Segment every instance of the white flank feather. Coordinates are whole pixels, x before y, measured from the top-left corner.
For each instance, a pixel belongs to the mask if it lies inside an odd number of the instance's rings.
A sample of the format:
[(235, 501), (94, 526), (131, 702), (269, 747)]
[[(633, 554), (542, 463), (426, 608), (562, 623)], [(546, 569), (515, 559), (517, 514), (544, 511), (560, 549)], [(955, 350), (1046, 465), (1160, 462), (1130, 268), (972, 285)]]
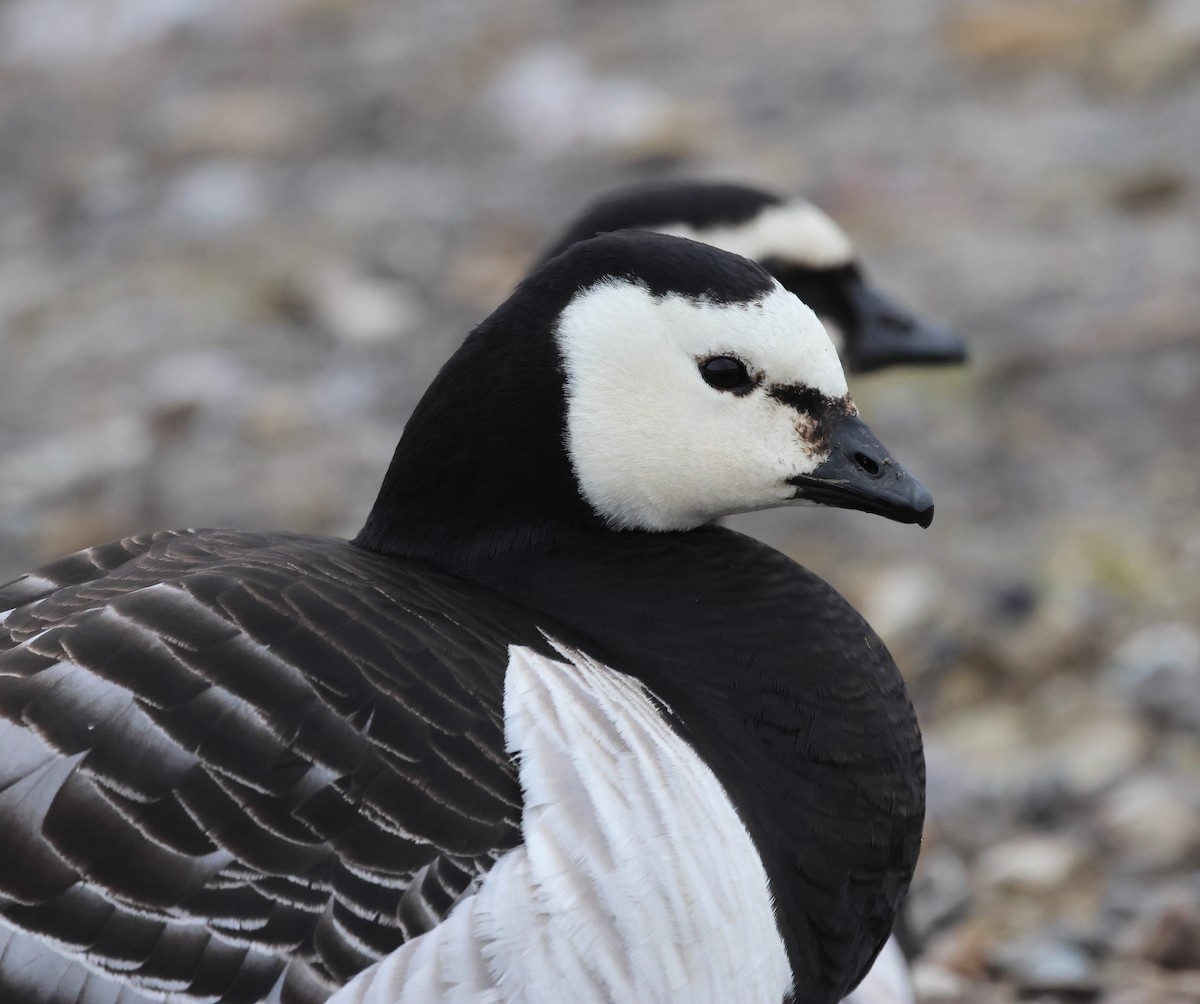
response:
[(758, 1004), (782, 999), (791, 987), (790, 966), (777, 927), (765, 872), (750, 837), (713, 772), (673, 729), (643, 684), (562, 646), (562, 662), (513, 646), (505, 683), (506, 742), (519, 764), (524, 799), (523, 845), (504, 856), (486, 877), (475, 895), (463, 901), (439, 927), (407, 944), (334, 995), (328, 1004), (511, 1004), (559, 1001), (631, 1004), (698, 1002)]

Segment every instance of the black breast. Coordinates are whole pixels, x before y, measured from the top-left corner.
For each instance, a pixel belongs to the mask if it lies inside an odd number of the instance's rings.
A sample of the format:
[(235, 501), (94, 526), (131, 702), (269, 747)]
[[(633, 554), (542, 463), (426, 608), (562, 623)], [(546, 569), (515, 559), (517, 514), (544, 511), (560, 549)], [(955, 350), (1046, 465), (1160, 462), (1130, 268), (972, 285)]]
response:
[(885, 646), (857, 612), (828, 584), (771, 548), (728, 530), (708, 526), (687, 535), (630, 534), (581, 540), (515, 570), (500, 583), (522, 603), (549, 613), (587, 636), (589, 648), (609, 664), (642, 678), (672, 710), (671, 721), (715, 769), (762, 854), (797, 979), (797, 1002), (836, 1002), (863, 976), (886, 940), (916, 863), (924, 810), (924, 766), (919, 731), (901, 676)]

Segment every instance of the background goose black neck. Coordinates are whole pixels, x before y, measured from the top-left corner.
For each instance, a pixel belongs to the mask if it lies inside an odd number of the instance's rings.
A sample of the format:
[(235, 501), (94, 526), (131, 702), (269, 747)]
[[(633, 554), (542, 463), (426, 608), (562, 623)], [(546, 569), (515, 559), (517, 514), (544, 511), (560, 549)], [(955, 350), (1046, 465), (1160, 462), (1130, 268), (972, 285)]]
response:
[(774, 280), (756, 264), (689, 240), (639, 232), (608, 234), (574, 245), (531, 275), (501, 307), (475, 329), (439, 373), (413, 413), (396, 450), (377, 499), (356, 544), (388, 555), (426, 558), (446, 567), (468, 567), (495, 556), (540, 546), (557, 537), (609, 531), (580, 494), (564, 443), (565, 416), (564, 373), (554, 334), (559, 317), (574, 295), (607, 279), (636, 283), (655, 296), (672, 294), (719, 303), (751, 302), (774, 289)]
[(516, 562), (497, 562), (479, 570), (482, 579), (530, 609), (544, 612), (575, 631), (592, 655), (641, 679), (672, 711), (668, 718), (713, 769), (737, 807), (759, 850), (771, 882), (782, 936), (800, 980), (796, 1002), (837, 1001), (862, 976), (885, 941), (916, 862), (924, 811), (924, 764), (918, 725), (898, 670), (883, 644), (857, 612), (828, 584), (772, 548), (730, 530), (710, 525), (684, 534), (633, 533), (574, 541), (569, 548), (550, 547)]

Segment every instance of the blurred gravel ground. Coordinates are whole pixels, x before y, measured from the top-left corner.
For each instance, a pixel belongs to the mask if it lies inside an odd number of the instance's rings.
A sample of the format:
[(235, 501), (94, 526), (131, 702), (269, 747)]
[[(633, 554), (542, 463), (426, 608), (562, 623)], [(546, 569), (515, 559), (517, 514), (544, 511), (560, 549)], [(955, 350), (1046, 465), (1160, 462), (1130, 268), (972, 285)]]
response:
[(935, 490), (939, 517), (926, 533), (843, 512), (777, 512), (746, 523), (840, 586), (888, 639), (909, 677), (928, 736), (931, 808), (927, 847), (905, 927), (924, 1001), (1098, 1000), (1112, 1004), (1200, 1001), (1200, 81), (1200, 5), (1194, 0), (742, 0), (574, 0), (9, 0), (0, 7), (0, 578), (96, 540), (173, 525), (245, 525), (353, 534), (417, 395), (464, 332), (500, 301), (541, 246), (594, 194), (634, 179), (679, 175), (742, 179), (810, 195), (848, 227), (880, 284), (968, 335), (976, 361), (967, 371), (886, 374), (857, 382), (854, 393), (876, 432)]

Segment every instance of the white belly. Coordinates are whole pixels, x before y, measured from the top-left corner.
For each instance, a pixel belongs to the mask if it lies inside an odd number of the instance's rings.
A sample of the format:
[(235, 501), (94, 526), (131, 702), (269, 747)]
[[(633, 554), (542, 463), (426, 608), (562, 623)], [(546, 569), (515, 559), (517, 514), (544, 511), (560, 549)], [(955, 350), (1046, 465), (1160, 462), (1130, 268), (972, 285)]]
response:
[(781, 1001), (791, 988), (790, 966), (776, 923), (766, 875), (749, 835), (713, 772), (669, 726), (642, 683), (557, 644), (562, 661), (512, 646), (505, 683), (505, 744), (518, 763), (524, 800), (523, 845), (506, 854), (486, 876), (475, 895), (461, 902), (443, 923), (364, 972), (330, 1000), (329, 1004), (372, 1004), (622, 1002), (698, 1002), (762, 1004)]

